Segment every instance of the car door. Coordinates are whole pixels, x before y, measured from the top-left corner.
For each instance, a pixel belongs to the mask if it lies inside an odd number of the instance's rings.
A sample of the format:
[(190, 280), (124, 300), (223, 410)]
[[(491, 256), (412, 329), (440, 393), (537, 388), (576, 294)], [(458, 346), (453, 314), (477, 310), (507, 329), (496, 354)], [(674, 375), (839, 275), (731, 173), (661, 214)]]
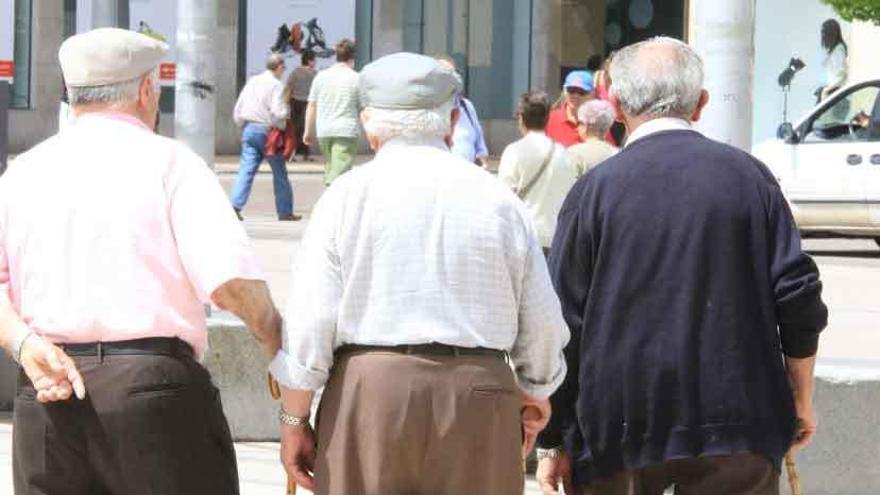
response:
[[(872, 155), (879, 153), (876, 142), (867, 139), (868, 131), (853, 120), (863, 112), (872, 112), (879, 91), (878, 84), (862, 84), (847, 88), (833, 95), (816, 110), (798, 129), (798, 143), (793, 145), (792, 167), (785, 190), (798, 213), (800, 227), (810, 230), (848, 231), (857, 232), (871, 227), (874, 222), (869, 205), (869, 195), (880, 200), (880, 183), (875, 186), (871, 183), (880, 170), (880, 165), (871, 165)], [(880, 202), (878, 202), (878, 220), (880, 220)]]

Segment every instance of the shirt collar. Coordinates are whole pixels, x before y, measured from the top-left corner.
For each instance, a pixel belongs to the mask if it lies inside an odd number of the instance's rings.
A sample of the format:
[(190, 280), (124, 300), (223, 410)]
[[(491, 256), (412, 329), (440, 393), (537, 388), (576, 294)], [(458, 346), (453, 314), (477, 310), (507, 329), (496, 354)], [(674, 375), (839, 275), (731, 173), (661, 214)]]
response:
[(76, 122), (92, 119), (96, 119), (113, 120), (122, 122), (139, 127), (152, 132), (141, 120), (129, 114), (115, 111), (101, 111), (99, 112), (90, 112), (76, 117)]
[(636, 141), (649, 135), (660, 132), (674, 130), (694, 130), (693, 126), (687, 121), (680, 118), (664, 117), (648, 121), (637, 127), (629, 136), (624, 147), (627, 147)]
[(388, 151), (410, 147), (424, 146), (437, 148), (445, 151), (449, 151), (449, 147), (445, 143), (442, 138), (430, 136), (406, 137), (399, 136), (390, 139), (384, 142), (379, 150), (376, 154), (377, 157)]

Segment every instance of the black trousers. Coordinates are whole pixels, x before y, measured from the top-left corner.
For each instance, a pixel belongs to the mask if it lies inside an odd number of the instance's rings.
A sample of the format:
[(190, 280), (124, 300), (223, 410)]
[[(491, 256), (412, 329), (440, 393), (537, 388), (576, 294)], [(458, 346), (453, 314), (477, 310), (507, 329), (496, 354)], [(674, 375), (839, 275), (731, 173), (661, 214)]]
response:
[(302, 142), (305, 128), (305, 116), (308, 102), (306, 101), (291, 99), (291, 116), (297, 139), (297, 147), (294, 154), (300, 154), (307, 158), (308, 158), (310, 153), (309, 146)]
[(662, 495), (667, 487), (675, 486), (674, 495), (778, 495), (780, 473), (768, 458), (755, 454), (734, 454), (736, 455), (714, 456), (670, 461), (662, 464), (616, 474), (612, 477), (582, 489), (581, 495)]
[(221, 407), (219, 392), (212, 384), (207, 370), (189, 356), (147, 355), (105, 355), (73, 357), (84, 378), (87, 394), (86, 399), (43, 404), (36, 401), (34, 388), (22, 371), (19, 375), (14, 414), (13, 445), (14, 486), (16, 495), (184, 495), (210, 494), (237, 495), (239, 491), (235, 454), (230, 432)]

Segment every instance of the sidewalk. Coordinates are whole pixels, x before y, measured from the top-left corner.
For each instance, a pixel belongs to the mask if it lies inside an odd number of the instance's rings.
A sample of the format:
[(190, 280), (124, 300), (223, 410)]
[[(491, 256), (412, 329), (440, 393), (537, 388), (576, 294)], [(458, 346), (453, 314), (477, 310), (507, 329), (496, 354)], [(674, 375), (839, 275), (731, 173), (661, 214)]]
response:
[[(288, 163), (287, 167), (289, 174), (323, 174), (324, 168), (324, 162), (323, 157), (319, 154), (312, 157), (313, 161), (307, 162), (303, 162), (301, 157), (296, 157), (297, 161)], [(214, 170), (219, 175), (236, 174), (239, 166), (239, 155), (219, 155), (215, 157), (215, 163)], [(355, 158), (355, 166), (371, 160), (372, 155), (357, 155)], [(490, 170), (497, 170), (498, 162), (498, 157), (490, 156), (489, 163)], [(271, 171), (267, 163), (264, 162), (257, 173), (266, 174), (270, 174)]]

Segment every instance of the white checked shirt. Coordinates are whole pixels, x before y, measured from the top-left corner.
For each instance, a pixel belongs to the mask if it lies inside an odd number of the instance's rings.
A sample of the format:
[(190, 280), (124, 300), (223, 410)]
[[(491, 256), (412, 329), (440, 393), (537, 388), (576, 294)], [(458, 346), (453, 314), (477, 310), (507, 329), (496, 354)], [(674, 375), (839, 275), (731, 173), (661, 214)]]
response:
[(327, 381), (335, 349), (343, 344), (384, 345), (439, 343), (464, 347), (484, 347), (509, 351), (521, 389), (535, 398), (546, 398), (560, 385), (566, 373), (562, 350), (570, 337), (527, 211), (507, 187), (473, 164), (451, 154), (440, 140), (416, 145), (395, 140), (386, 143), (371, 162), (337, 179), (316, 205), (296, 262), (286, 315), (282, 349), (269, 366), (274, 376), (287, 388), (317, 390)]
[(250, 78), (240, 94), (233, 111), (233, 117), (235, 124), (241, 126), (249, 122), (284, 129), (286, 125), (285, 121), (289, 115), (289, 103), (283, 100), (283, 85), (271, 72), (267, 70)]

